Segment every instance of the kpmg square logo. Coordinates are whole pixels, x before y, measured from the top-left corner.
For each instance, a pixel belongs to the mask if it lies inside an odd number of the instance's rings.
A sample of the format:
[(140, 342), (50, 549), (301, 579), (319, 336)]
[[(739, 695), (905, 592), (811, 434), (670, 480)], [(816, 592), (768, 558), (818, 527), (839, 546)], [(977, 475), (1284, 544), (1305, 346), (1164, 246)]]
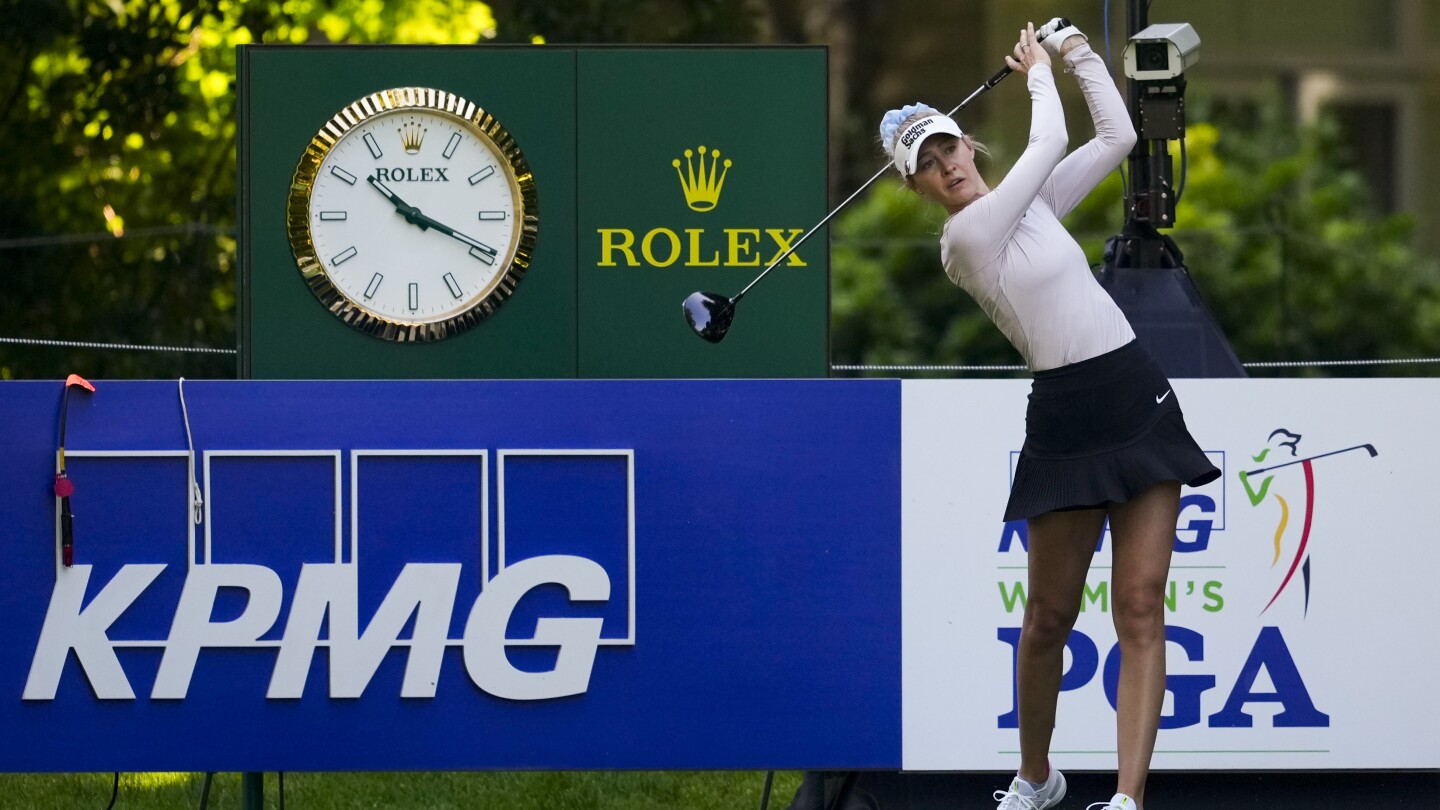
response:
[[(328, 684), (308, 686), (333, 698), (362, 698), (387, 655), (396, 652), (404, 658), (401, 698), (434, 698), (449, 648), (457, 648), (470, 681), (486, 693), (510, 700), (540, 700), (584, 694), (601, 646), (633, 646), (636, 638), (635, 462), (633, 449), (378, 449), (334, 450), (208, 450), (196, 466), (185, 453), (70, 452), (71, 464), (91, 492), (103, 492), (108, 478), (125, 479), (131, 489), (112, 506), (93, 498), (92, 530), (73, 567), (60, 564), (57, 520), (56, 581), (22, 696), (29, 701), (55, 701), (70, 655), (100, 700), (136, 700), (136, 686), (117, 649), (161, 650), (150, 699), (185, 700), (203, 652), (229, 649), (273, 650), (275, 658), (265, 697), (278, 700), (302, 698), (318, 652), (328, 660)], [(138, 530), (108, 516), (128, 509), (169, 515)], [(203, 469), (201, 497), (190, 498), (190, 480)], [(151, 504), (136, 504), (132, 491), (147, 491)], [(106, 537), (106, 525), (130, 536)]]

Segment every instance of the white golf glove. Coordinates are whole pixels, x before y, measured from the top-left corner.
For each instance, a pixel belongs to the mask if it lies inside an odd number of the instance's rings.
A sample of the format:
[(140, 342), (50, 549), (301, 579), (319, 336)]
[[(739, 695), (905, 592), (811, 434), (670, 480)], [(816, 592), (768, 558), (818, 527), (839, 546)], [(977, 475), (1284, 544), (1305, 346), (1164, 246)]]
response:
[(1076, 26), (1057, 16), (1036, 30), (1037, 37), (1041, 39), (1042, 46), (1054, 57), (1058, 58), (1062, 56), (1061, 49), (1062, 45), (1073, 36), (1078, 36), (1085, 41), (1089, 40)]

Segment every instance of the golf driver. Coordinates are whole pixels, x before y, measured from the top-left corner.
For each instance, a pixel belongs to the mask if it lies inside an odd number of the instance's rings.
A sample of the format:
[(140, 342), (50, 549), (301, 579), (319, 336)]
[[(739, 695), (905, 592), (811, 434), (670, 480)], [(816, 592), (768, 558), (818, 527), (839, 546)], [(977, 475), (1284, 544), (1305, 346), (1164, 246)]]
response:
[[(753, 281), (732, 298), (715, 293), (698, 291), (688, 296), (681, 305), (690, 326), (700, 337), (712, 343), (718, 343), (724, 339), (733, 321), (735, 308), (739, 301), (775, 267), (785, 260), (838, 213), (890, 169), (891, 165), (888, 161), (881, 169), (768, 265)], [(1007, 64), (947, 114), (952, 117), (985, 92), (997, 85), (1013, 71)], [(1055, 30), (1062, 30), (1070, 26), (1069, 20), (1062, 20)]]

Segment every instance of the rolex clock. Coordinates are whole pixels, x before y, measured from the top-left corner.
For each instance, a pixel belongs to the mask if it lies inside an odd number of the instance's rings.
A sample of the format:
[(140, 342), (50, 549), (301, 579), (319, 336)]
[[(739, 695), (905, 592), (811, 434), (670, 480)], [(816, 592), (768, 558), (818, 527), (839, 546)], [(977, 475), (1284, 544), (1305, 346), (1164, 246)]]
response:
[(457, 334), (489, 316), (513, 291), (530, 262), (538, 225), (534, 180), (523, 155), (508, 132), (493, 116), (463, 98), (438, 89), (407, 87), (374, 92), (342, 109), (313, 137), (295, 171), (287, 207), (287, 231), (301, 275), (320, 302), (345, 323), (380, 338), (399, 342), (434, 341)]

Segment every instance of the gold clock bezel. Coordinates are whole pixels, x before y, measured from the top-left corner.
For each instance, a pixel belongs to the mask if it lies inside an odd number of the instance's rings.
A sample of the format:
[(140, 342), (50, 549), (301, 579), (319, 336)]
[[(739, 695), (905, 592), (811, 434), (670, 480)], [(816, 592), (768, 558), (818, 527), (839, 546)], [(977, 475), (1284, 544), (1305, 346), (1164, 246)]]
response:
[[(457, 335), (492, 315), (500, 304), (511, 295), (531, 263), (538, 226), (538, 210), (534, 179), (525, 157), (509, 132), (487, 111), (457, 95), (433, 88), (403, 87), (377, 91), (346, 106), (323, 126), (309, 143), (294, 173), (287, 203), (287, 234), (302, 277), (319, 302), (344, 323), (378, 338), (398, 342), (430, 342)], [(504, 257), (504, 269), (472, 305), (462, 313), (439, 320), (424, 322), (390, 318), (371, 311), (335, 286), (315, 249), (311, 231), (310, 197), (320, 166), (333, 147), (352, 129), (377, 116), (407, 110), (420, 110), (445, 115), (490, 145), (501, 159), (500, 167), (510, 185), (516, 205), (516, 228)]]

